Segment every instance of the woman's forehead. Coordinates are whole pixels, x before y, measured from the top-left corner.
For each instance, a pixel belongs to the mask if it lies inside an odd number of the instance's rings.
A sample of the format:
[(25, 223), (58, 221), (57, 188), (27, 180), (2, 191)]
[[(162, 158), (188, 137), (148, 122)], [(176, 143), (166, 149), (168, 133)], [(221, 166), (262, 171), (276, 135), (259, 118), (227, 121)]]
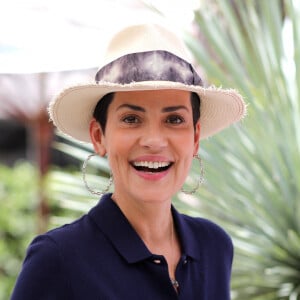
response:
[(115, 92), (114, 99), (121, 101), (137, 101), (141, 104), (143, 103), (147, 104), (150, 101), (160, 100), (166, 102), (170, 103), (175, 102), (173, 103), (184, 102), (191, 99), (191, 94), (189, 91), (169, 89), (164, 89), (166, 90), (153, 90), (131, 91), (127, 91)]

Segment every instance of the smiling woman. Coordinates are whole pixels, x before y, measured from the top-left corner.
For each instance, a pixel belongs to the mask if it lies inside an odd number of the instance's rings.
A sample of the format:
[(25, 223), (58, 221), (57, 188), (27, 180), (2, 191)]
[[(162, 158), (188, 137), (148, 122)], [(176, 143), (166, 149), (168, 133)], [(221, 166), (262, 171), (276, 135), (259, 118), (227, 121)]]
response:
[(198, 159), (199, 141), (240, 120), (245, 115), (245, 103), (236, 91), (203, 87), (201, 79), (193, 67), (185, 59), (185, 48), (173, 33), (159, 26), (150, 24), (129, 27), (120, 32), (112, 39), (105, 62), (96, 74), (95, 82), (69, 87), (54, 99), (49, 109), (51, 119), (62, 132), (84, 142), (92, 143), (96, 154), (108, 158), (114, 184), (114, 193), (103, 195), (98, 205), (77, 221), (39, 236), (31, 244), (11, 299), (148, 299), (165, 300), (169, 299), (230, 300), (230, 279), (233, 250), (231, 239), (219, 226), (205, 219), (190, 217), (179, 213), (172, 204), (172, 196), (180, 190), (190, 169), (193, 157)]
[[(96, 152), (102, 155), (108, 154), (110, 166), (114, 177), (115, 185), (114, 197), (127, 204), (134, 199), (141, 199), (145, 201), (158, 201), (169, 200), (181, 187), (190, 167), (193, 156), (197, 154), (198, 150), (200, 131), (200, 124), (198, 119), (194, 130), (191, 97), (191, 92), (180, 90), (167, 89), (163, 90), (156, 90), (116, 92), (108, 108), (104, 134), (97, 120), (92, 120), (90, 127), (90, 135)], [(153, 173), (153, 166), (160, 163), (168, 165), (162, 169), (157, 169)], [(136, 163), (140, 165), (142, 161), (144, 165), (143, 170), (135, 168)]]

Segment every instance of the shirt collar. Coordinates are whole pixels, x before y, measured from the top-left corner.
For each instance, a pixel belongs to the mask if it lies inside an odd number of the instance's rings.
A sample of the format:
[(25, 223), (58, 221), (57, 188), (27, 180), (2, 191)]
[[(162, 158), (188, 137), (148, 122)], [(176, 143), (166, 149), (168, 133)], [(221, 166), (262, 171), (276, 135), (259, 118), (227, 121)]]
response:
[(201, 251), (202, 247), (199, 247), (199, 243), (201, 243), (201, 239), (200, 235), (201, 235), (199, 232), (195, 233), (195, 228), (193, 231), (193, 223), (195, 222), (191, 222), (192, 218), (188, 216), (184, 215), (180, 213), (172, 206), (172, 212), (177, 231), (180, 239), (182, 249), (182, 253), (191, 258), (200, 261), (202, 256), (202, 255)]
[(101, 199), (97, 206), (96, 206), (89, 212), (89, 216), (94, 220), (98, 227), (103, 233), (110, 241), (118, 252), (126, 259), (128, 263), (134, 263), (139, 261), (144, 260), (152, 256), (151, 252), (147, 248), (143, 242), (122, 212), (117, 205), (111, 198), (111, 194), (105, 194)]
[[(97, 206), (96, 206), (90, 210), (89, 215), (97, 225), (98, 227), (114, 246), (117, 251), (125, 258), (128, 263), (135, 263), (152, 257), (153, 255), (148, 249), (117, 205), (111, 198), (111, 194), (106, 194), (101, 199)], [(181, 241), (182, 251), (185, 255), (198, 260), (200, 259), (199, 249), (195, 249), (197, 244), (195, 240), (194, 234), (185, 219), (185, 216), (178, 213), (176, 209), (172, 206), (172, 211), (177, 230)]]

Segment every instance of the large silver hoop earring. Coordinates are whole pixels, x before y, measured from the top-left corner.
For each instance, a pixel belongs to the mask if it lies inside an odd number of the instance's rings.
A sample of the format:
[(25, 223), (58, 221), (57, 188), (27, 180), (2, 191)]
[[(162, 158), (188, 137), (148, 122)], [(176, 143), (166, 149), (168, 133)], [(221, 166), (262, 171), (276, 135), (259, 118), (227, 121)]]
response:
[(200, 175), (196, 183), (196, 185), (193, 189), (189, 191), (185, 190), (182, 187), (180, 191), (184, 193), (185, 194), (192, 195), (197, 191), (200, 186), (204, 181), (204, 170), (201, 158), (199, 154), (195, 154), (193, 158), (197, 160), (200, 166)]
[(108, 186), (102, 191), (96, 191), (90, 188), (87, 182), (86, 177), (86, 171), (89, 160), (94, 156), (98, 155), (97, 153), (93, 153), (89, 155), (88, 156), (83, 163), (82, 168), (82, 178), (84, 183), (87, 190), (94, 195), (102, 196), (104, 194), (108, 192), (113, 182), (113, 178), (111, 173), (110, 175), (109, 182), (108, 181)]

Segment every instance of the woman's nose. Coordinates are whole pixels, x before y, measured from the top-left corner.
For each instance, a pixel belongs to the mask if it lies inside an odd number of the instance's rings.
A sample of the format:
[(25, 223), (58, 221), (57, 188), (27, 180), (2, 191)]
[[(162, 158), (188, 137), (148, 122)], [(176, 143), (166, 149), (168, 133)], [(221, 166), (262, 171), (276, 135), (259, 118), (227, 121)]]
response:
[(149, 149), (150, 150), (154, 151), (158, 151), (166, 147), (168, 143), (167, 137), (164, 131), (158, 126), (152, 125), (148, 125), (145, 129), (140, 139), (140, 145)]

